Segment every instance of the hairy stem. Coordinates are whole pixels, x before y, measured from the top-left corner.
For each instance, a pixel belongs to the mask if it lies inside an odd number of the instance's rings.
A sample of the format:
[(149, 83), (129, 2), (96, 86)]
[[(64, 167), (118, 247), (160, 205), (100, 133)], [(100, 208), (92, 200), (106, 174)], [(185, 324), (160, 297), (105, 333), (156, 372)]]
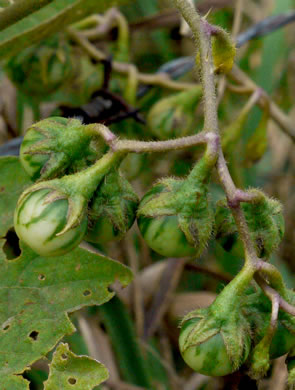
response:
[(202, 19), (190, 2), (186, 0), (174, 0), (175, 4), (190, 27), (192, 31), (198, 49), (200, 53), (201, 65), (201, 79), (203, 87), (204, 105), (204, 130), (218, 133), (218, 125), (217, 108), (214, 79), (214, 69), (211, 42), (211, 32), (208, 28), (208, 23)]
[(112, 144), (112, 148), (114, 151), (131, 152), (139, 153), (152, 152), (166, 152), (164, 151), (183, 149), (200, 144), (206, 144), (208, 141), (208, 135), (202, 132), (197, 135), (179, 138), (174, 139), (166, 141), (151, 141), (149, 142), (133, 140), (117, 140)]
[[(211, 35), (214, 34), (214, 27), (209, 25), (209, 23), (200, 17), (195, 8), (186, 0), (173, 0), (176, 6), (180, 11), (191, 28), (198, 48), (200, 52), (201, 70), (201, 74), (204, 98), (204, 131), (210, 131), (219, 135), (218, 122), (217, 105), (216, 101), (214, 75), (213, 59), (211, 43)], [(232, 210), (241, 240), (242, 240), (245, 251), (245, 262), (257, 268), (257, 256), (251, 238), (244, 214), (240, 207), (240, 202), (237, 196), (238, 191), (231, 177), (225, 160), (221, 146), (217, 149), (218, 156), (217, 165), (217, 169), (220, 180), (228, 199), (229, 206)]]
[(269, 281), (270, 285), (277, 291), (278, 291), (282, 298), (287, 299), (287, 289), (284, 282), (283, 278), (281, 274), (277, 268), (271, 264), (265, 262), (259, 259), (258, 258), (257, 264), (258, 268), (261, 272), (262, 274), (266, 276)]

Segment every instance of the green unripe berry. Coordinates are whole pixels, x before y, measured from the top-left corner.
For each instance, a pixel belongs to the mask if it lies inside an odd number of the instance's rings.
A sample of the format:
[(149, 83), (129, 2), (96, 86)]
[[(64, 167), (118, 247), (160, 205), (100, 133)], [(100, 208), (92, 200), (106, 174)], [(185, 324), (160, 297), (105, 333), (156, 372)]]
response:
[(10, 58), (6, 66), (6, 70), (8, 75), (14, 84), (24, 93), (34, 98), (45, 100), (48, 96), (62, 87), (71, 80), (74, 75), (74, 67), (75, 61), (73, 61), (71, 48), (67, 41), (60, 35), (55, 35), (37, 45), (26, 48), (14, 57)]
[[(138, 212), (138, 225), (144, 239), (151, 248), (158, 253), (166, 257), (182, 257), (194, 255), (200, 255), (204, 249), (210, 237), (212, 229), (212, 210), (207, 198), (207, 193), (205, 189), (192, 187), (186, 188), (186, 180), (178, 180), (168, 179), (156, 184), (141, 200)], [(200, 202), (195, 202), (196, 197)]]
[[(278, 323), (277, 329), (271, 343), (270, 348), (270, 356), (273, 360), (285, 354), (290, 351), (290, 349), (294, 347), (295, 345), (295, 333), (293, 333), (287, 328), (286, 327), (283, 322), (279, 320)], [(293, 328), (294, 332), (295, 328)]]
[(196, 250), (188, 241), (185, 235), (179, 226), (178, 220), (177, 216), (164, 216), (155, 218), (151, 218), (140, 216), (138, 219), (138, 225), (141, 233), (148, 246), (156, 252), (166, 257), (184, 257), (196, 254)]
[(141, 200), (137, 214), (139, 228), (148, 245), (154, 250), (160, 254), (167, 257), (181, 257), (193, 255), (198, 256), (203, 252), (210, 238), (213, 227), (213, 210), (208, 195), (208, 183), (215, 160), (210, 159), (206, 153), (197, 163), (185, 180), (178, 180), (170, 178), (163, 179), (156, 184)]
[(136, 215), (136, 211), (138, 204), (138, 197), (129, 183), (124, 177), (120, 175), (118, 171), (114, 170), (106, 176), (98, 188), (89, 206), (89, 225), (85, 240), (90, 242), (103, 244), (109, 241), (121, 239), (131, 227), (133, 225)]
[(182, 356), (187, 365), (197, 372), (209, 376), (222, 376), (227, 375), (235, 371), (226, 349), (221, 333), (216, 334), (207, 340), (199, 344), (193, 345), (185, 349), (184, 348), (187, 337), (194, 329), (196, 325), (200, 320), (199, 318), (193, 318), (183, 323), (179, 339), (179, 345)]
[[(141, 233), (148, 246), (156, 252), (166, 257), (182, 257), (194, 255), (196, 253), (196, 249), (188, 241), (184, 233), (179, 226), (177, 215), (168, 215), (155, 217), (151, 217), (139, 214), (137, 221)], [(142, 199), (140, 205), (144, 205), (155, 196), (166, 191), (166, 187), (161, 184), (157, 184), (152, 189), (148, 191)]]
[(163, 140), (178, 137), (185, 136), (191, 133), (194, 122), (194, 114), (197, 104), (201, 97), (202, 91), (201, 87), (198, 86), (189, 90), (159, 100), (150, 110), (147, 119), (147, 123), (151, 133), (159, 139)]
[(104, 147), (101, 138), (93, 130), (90, 126), (84, 126), (79, 119), (69, 119), (61, 117), (52, 117), (40, 121), (32, 125), (27, 131), (21, 146), (20, 153), (20, 160), (24, 168), (33, 180), (43, 179), (47, 179), (65, 174), (71, 173), (91, 165), (97, 158), (101, 156)]
[(245, 362), (249, 354), (251, 344), (250, 327), (248, 322), (241, 309), (241, 296), (248, 289), (254, 274), (253, 268), (245, 266), (236, 276), (222, 291), (208, 308), (195, 310), (186, 315), (182, 321), (182, 327), (179, 340), (180, 351), (187, 364), (196, 371), (208, 376), (223, 376), (235, 372)]
[(79, 245), (85, 234), (87, 227), (87, 218), (85, 214), (79, 224), (61, 235), (57, 235), (66, 227), (69, 208), (69, 204), (68, 200), (57, 196), (53, 201), (48, 199), (51, 194), (51, 189), (41, 189), (32, 192), (28, 192), (26, 196), (22, 197), (15, 210), (14, 219), (15, 230), (19, 238), (29, 246), (37, 253), (42, 256), (58, 256), (67, 253)]
[[(187, 315), (182, 322), (179, 343), (180, 350), (184, 360), (192, 369), (204, 375), (213, 376), (224, 376), (235, 372), (246, 360), (249, 354), (251, 343), (250, 333), (248, 324), (243, 315), (237, 307), (231, 307), (231, 302), (227, 303), (225, 300), (221, 308), (213, 308), (219, 298), (206, 309), (195, 310)], [(220, 296), (222, 301), (222, 292)]]

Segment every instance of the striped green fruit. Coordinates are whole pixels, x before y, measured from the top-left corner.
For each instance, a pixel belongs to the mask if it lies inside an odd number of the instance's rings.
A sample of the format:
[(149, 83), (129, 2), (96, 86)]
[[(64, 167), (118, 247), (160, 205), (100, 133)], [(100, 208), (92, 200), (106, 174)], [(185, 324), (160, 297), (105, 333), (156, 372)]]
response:
[(90, 242), (102, 244), (114, 240), (120, 240), (127, 232), (133, 224), (136, 216), (136, 212), (138, 204), (138, 197), (129, 183), (117, 170), (114, 170), (106, 176), (96, 191), (88, 209), (89, 225), (85, 240)]
[(201, 374), (212, 376), (222, 376), (230, 374), (239, 369), (248, 357), (251, 345), (251, 333), (249, 321), (242, 311), (242, 301), (241, 297), (249, 288), (249, 286), (253, 279), (254, 271), (251, 267), (244, 266), (236, 276), (221, 292), (214, 301), (208, 308), (195, 310), (187, 314), (183, 319), (181, 325), (182, 327), (179, 340), (179, 345), (181, 353), (184, 359), (189, 366)]
[(156, 252), (166, 257), (172, 257), (199, 256), (204, 249), (212, 233), (213, 214), (207, 196), (207, 190), (201, 186), (198, 188), (192, 187), (186, 188), (187, 181), (183, 180), (164, 179), (153, 187), (142, 199), (140, 203), (137, 215), (137, 220), (140, 231), (147, 244)]
[(171, 216), (164, 216), (153, 218), (143, 216), (139, 216), (137, 220), (139, 229), (148, 246), (156, 252), (166, 257), (184, 257), (196, 254), (196, 250), (188, 241), (184, 233), (179, 226), (176, 214)]
[(20, 153), (20, 160), (24, 169), (30, 176), (32, 180), (37, 180), (41, 178), (43, 180), (60, 176), (64, 174), (69, 174), (82, 169), (92, 164), (96, 159), (102, 155), (104, 147), (102, 140), (92, 127), (83, 125), (80, 120), (60, 117), (51, 117), (33, 124), (27, 131), (21, 146)]
[(142, 235), (149, 246), (158, 253), (166, 257), (182, 257), (194, 255), (199, 256), (205, 248), (212, 234), (214, 216), (212, 206), (208, 194), (208, 183), (215, 161), (209, 159), (206, 153), (195, 165), (188, 176), (184, 180), (170, 178), (162, 179), (148, 191), (141, 201), (137, 213), (138, 225)]
[[(168, 189), (164, 183), (158, 183), (149, 190), (141, 200), (138, 212), (137, 222), (141, 233), (148, 246), (158, 253), (166, 257), (181, 257), (190, 256), (196, 254), (196, 249), (187, 239), (179, 224), (177, 215), (168, 215), (150, 216), (142, 210), (143, 206), (148, 207), (159, 195), (168, 194)], [(181, 185), (184, 181), (175, 181), (175, 189), (176, 185)]]
[(189, 319), (183, 322), (181, 329), (179, 340), (179, 347), (182, 356), (187, 365), (197, 372), (209, 376), (223, 376), (228, 375), (236, 371), (246, 360), (249, 354), (251, 342), (250, 336), (248, 331), (246, 331), (247, 327), (246, 321), (241, 315), (232, 322), (231, 327), (227, 323), (227, 319), (220, 320), (210, 313), (210, 308), (200, 311), (200, 315)]
[(71, 47), (62, 35), (58, 34), (49, 38), (37, 45), (21, 50), (19, 54), (10, 58), (5, 68), (9, 77), (12, 81), (24, 94), (37, 99), (44, 100), (51, 94), (55, 92), (71, 80), (75, 74), (73, 56)]
[(202, 343), (194, 345), (188, 348), (184, 349), (185, 342), (190, 333), (193, 332), (200, 319), (201, 318), (192, 318), (182, 325), (179, 341), (180, 350), (183, 358), (187, 365), (197, 372), (209, 376), (222, 376), (227, 375), (233, 372), (233, 368), (224, 343), (221, 333), (218, 333)]
[(87, 218), (85, 214), (78, 225), (60, 235), (59, 234), (65, 227), (67, 223), (69, 204), (68, 199), (62, 199), (58, 196), (54, 199), (48, 200), (52, 193), (51, 189), (42, 189), (31, 192), (28, 192), (25, 196), (21, 198), (16, 208), (14, 216), (14, 222), (15, 230), (19, 238), (34, 250), (38, 254), (42, 256), (58, 256), (67, 253), (79, 245), (85, 234), (87, 227)]

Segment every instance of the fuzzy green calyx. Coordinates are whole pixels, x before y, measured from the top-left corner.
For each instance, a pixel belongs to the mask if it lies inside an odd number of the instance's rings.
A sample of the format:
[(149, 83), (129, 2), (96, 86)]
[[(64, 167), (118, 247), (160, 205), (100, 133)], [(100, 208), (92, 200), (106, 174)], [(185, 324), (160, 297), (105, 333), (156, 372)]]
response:
[(139, 199), (137, 195), (130, 184), (118, 171), (114, 169), (110, 173), (106, 175), (97, 189), (89, 206), (88, 217), (89, 215), (89, 227), (85, 239), (87, 241), (103, 244), (111, 240), (120, 239), (125, 235), (132, 225), (135, 219)]
[(5, 68), (9, 77), (12, 81), (21, 91), (27, 95), (44, 101), (48, 94), (51, 94), (62, 87), (72, 79), (75, 73), (72, 49), (70, 45), (61, 34), (57, 34), (38, 44), (25, 49), (15, 56), (9, 59)]
[(207, 308), (193, 311), (184, 317), (181, 324), (182, 328), (179, 341), (180, 349), (183, 357), (187, 364), (197, 371), (205, 375), (216, 376), (222, 376), (227, 375), (235, 371), (244, 363), (248, 356), (251, 344), (250, 329), (249, 323), (244, 316), (241, 307), (241, 298), (251, 283), (255, 270), (246, 265), (240, 272), (222, 291), (212, 304)]
[(202, 96), (202, 89), (200, 85), (189, 90), (175, 94), (171, 96), (162, 99), (156, 103), (151, 109), (147, 117), (147, 122), (152, 134), (161, 140), (169, 139), (175, 137), (185, 136), (191, 133), (194, 122), (194, 114), (196, 107)]
[(89, 126), (83, 125), (79, 119), (69, 119), (61, 117), (52, 117), (40, 121), (31, 126), (28, 130), (21, 145), (20, 154), (20, 159), (24, 168), (33, 180), (41, 179), (46, 180), (61, 175), (75, 172), (88, 166), (101, 156), (104, 148), (102, 138)]
[(194, 317), (183, 320), (179, 343), (181, 354), (188, 365), (196, 371), (202, 374), (212, 376), (222, 376), (227, 375), (237, 370), (244, 362), (249, 355), (251, 341), (248, 323), (238, 310), (233, 311), (225, 318), (220, 318), (213, 313), (210, 307), (193, 313)]
[[(284, 234), (284, 220), (282, 212), (282, 207), (279, 201), (269, 198), (260, 191), (256, 190), (249, 190), (260, 195), (258, 201), (251, 203), (241, 203), (250, 232), (258, 257), (263, 257), (268, 258), (273, 251), (278, 247)], [(225, 250), (230, 251), (235, 250), (236, 254), (242, 257), (243, 253), (242, 245), (238, 243), (238, 231), (233, 216), (227, 203), (226, 198), (217, 202), (215, 217), (215, 229), (216, 237)]]
[(199, 256), (206, 246), (212, 232), (213, 224), (213, 210), (208, 197), (208, 183), (212, 167), (212, 162), (208, 163), (205, 155), (196, 165), (186, 180), (180, 180), (169, 178), (160, 180), (141, 200), (137, 214), (139, 228), (144, 238), (150, 247), (161, 255), (169, 257), (180, 257), (194, 255)]

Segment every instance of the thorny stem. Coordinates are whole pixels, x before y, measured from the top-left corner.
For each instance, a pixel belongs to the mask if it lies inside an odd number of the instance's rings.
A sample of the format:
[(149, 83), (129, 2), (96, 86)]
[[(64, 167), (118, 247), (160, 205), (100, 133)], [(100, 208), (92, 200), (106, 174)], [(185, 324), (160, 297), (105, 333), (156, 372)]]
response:
[(201, 70), (201, 78), (203, 87), (204, 107), (204, 130), (218, 133), (218, 124), (217, 109), (215, 89), (214, 78), (214, 69), (211, 42), (211, 31), (207, 22), (201, 18), (192, 4), (186, 0), (174, 0), (175, 5), (180, 11), (182, 15), (192, 30), (196, 45), (200, 52)]
[[(217, 106), (215, 93), (214, 72), (213, 59), (211, 43), (211, 36), (214, 32), (208, 23), (199, 16), (195, 8), (186, 0), (174, 0), (175, 5), (180, 11), (191, 28), (200, 53), (201, 71), (201, 75), (203, 87), (204, 103), (204, 130), (213, 132), (219, 135), (218, 124)], [(236, 187), (230, 175), (223, 153), (221, 146), (219, 146), (218, 151), (217, 169), (221, 183), (227, 196), (228, 201), (232, 211), (245, 251), (245, 261), (249, 266), (250, 264), (256, 269), (256, 253), (250, 235), (243, 211), (241, 209), (239, 199), (241, 194)]]
[[(259, 192), (249, 192), (236, 188), (228, 169), (221, 146), (218, 125), (217, 105), (215, 91), (214, 71), (211, 41), (211, 36), (215, 31), (213, 26), (199, 16), (196, 10), (188, 0), (173, 0), (175, 4), (190, 27), (200, 53), (201, 67), (201, 78), (203, 87), (204, 105), (204, 130), (197, 135), (165, 141), (154, 141), (148, 142), (133, 140), (119, 140), (114, 134), (102, 127), (96, 128), (114, 152), (121, 152), (125, 153), (134, 152), (138, 153), (145, 152), (161, 152), (185, 148), (200, 144), (207, 144), (207, 153), (213, 161), (217, 160), (216, 166), (219, 178), (228, 200), (228, 204), (232, 211), (245, 252), (245, 269), (252, 273), (262, 272), (262, 275), (267, 275), (270, 283), (281, 296), (280, 301), (281, 308), (289, 312), (295, 312), (294, 308), (285, 301), (287, 297), (286, 288), (280, 273), (274, 266), (264, 262), (257, 257), (250, 233), (243, 211), (240, 206), (240, 202), (257, 202), (262, 197)], [(105, 55), (97, 50), (88, 40), (72, 29), (68, 29), (70, 36), (74, 39), (93, 57), (100, 61), (104, 59)], [(150, 76), (137, 73), (138, 81), (161, 85), (158, 79), (164, 77), (162, 84), (169, 88), (168, 83), (173, 88), (172, 83), (176, 84), (163, 75)], [(275, 116), (276, 111), (270, 100), (260, 91), (254, 94), (255, 99), (259, 98), (262, 106), (269, 105)], [(131, 64), (115, 63), (112, 67), (118, 72), (129, 74)], [(245, 83), (255, 91), (259, 89), (255, 84), (251, 84), (247, 78)], [(241, 77), (241, 73), (234, 68), (233, 74)], [(277, 121), (279, 122), (283, 120), (278, 114)], [(290, 129), (289, 136), (295, 131)]]
[[(243, 211), (240, 206), (240, 201), (249, 201), (254, 202), (259, 200), (260, 194), (250, 194), (237, 189), (230, 175), (219, 140), (219, 144), (216, 153), (218, 154), (217, 165), (217, 171), (228, 200), (228, 204), (232, 211), (245, 252), (245, 262), (244, 269), (250, 274), (262, 270), (266, 273), (272, 285), (283, 298), (287, 298), (286, 288), (281, 275), (279, 271), (273, 266), (264, 262), (257, 257), (248, 226)], [(215, 92), (214, 72), (211, 42), (211, 36), (214, 32), (211, 26), (203, 19), (199, 15), (196, 10), (188, 0), (173, 0), (175, 4), (190, 27), (193, 33), (198, 48), (200, 52), (201, 70), (201, 76), (203, 88), (204, 102), (204, 132), (209, 131), (219, 136), (218, 123), (217, 106)], [(286, 304), (290, 306), (295, 311), (286, 301), (282, 308), (290, 308)], [(264, 106), (272, 103), (265, 101)], [(262, 95), (261, 90), (258, 95)], [(259, 90), (256, 86), (255, 90)]]

